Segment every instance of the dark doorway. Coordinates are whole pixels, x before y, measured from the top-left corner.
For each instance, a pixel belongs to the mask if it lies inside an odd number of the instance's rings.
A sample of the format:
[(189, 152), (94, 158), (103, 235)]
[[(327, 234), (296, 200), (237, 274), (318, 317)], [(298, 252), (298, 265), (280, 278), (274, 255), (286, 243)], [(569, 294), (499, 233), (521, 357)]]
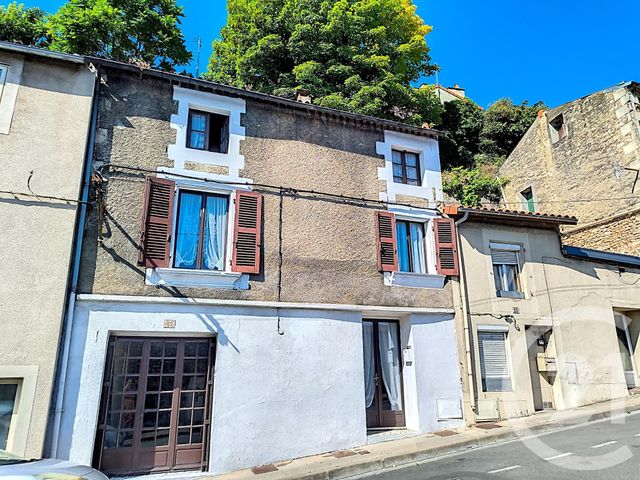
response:
[(363, 320), (363, 349), (365, 384), (365, 400), (367, 428), (373, 429), (378, 428), (405, 427), (405, 418), (403, 406), (403, 393), (402, 362), (400, 348), (400, 336), (399, 325), (398, 321), (380, 320)]
[(215, 346), (214, 339), (192, 338), (166, 338), (110, 337), (103, 384), (100, 413), (94, 456), (94, 466), (109, 474), (121, 474), (159, 472), (175, 470), (202, 469), (206, 466)]

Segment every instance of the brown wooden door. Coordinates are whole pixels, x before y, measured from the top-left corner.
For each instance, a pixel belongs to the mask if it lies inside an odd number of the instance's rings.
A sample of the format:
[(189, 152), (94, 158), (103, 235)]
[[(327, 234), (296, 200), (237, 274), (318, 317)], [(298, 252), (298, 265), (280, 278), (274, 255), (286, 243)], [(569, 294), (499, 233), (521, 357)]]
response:
[(193, 469), (201, 469), (205, 466), (213, 375), (214, 339), (175, 338), (112, 337), (109, 342), (94, 460), (95, 467), (111, 474), (121, 474)]
[(401, 427), (405, 426), (405, 418), (403, 406), (403, 394), (402, 361), (400, 349), (400, 334), (398, 321), (383, 321), (363, 320), (363, 330), (365, 386), (365, 400), (367, 428), (380, 428)]

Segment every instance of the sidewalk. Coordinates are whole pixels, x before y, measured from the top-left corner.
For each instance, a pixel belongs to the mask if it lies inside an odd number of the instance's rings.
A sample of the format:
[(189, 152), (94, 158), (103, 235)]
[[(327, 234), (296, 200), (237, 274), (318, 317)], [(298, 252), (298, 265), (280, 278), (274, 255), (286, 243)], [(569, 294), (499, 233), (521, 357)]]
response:
[(328, 480), (344, 478), (422, 461), (439, 456), (463, 451), (494, 443), (572, 426), (605, 418), (623, 416), (635, 411), (640, 411), (640, 397), (632, 397), (568, 410), (545, 412), (526, 417), (494, 423), (481, 423), (471, 427), (416, 436), (367, 445), (358, 448), (302, 458), (211, 477), (198, 477), (198, 480), (208, 479), (223, 480), (291, 480), (295, 479), (314, 480)]

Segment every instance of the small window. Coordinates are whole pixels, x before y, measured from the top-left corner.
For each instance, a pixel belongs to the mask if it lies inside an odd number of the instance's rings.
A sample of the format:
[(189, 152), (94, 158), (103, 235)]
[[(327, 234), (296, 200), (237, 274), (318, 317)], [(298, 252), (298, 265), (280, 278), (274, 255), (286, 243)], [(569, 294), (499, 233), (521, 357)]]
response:
[(10, 443), (10, 434), (13, 420), (17, 411), (16, 405), (19, 387), (19, 381), (15, 380), (2, 380), (0, 383), (0, 450), (7, 450)]
[(398, 256), (398, 267), (400, 271), (405, 272), (420, 273), (424, 274), (427, 273), (425, 247), (424, 228), (424, 224), (414, 222), (396, 221), (396, 232)]
[(209, 194), (200, 192), (182, 191), (179, 197), (174, 263), (174, 268), (205, 270), (225, 270), (225, 258), (227, 227), (228, 203), (228, 197), (223, 195)]
[(526, 211), (531, 212), (535, 212), (535, 205), (534, 201), (532, 188), (527, 188), (521, 192), (521, 195), (524, 201), (524, 205), (523, 206)]
[(394, 150), (393, 149), (392, 154), (393, 172), (394, 182), (412, 185), (421, 185), (420, 172), (419, 157), (417, 153)]
[(500, 248), (491, 248), (491, 253), (496, 290), (498, 297), (524, 298), (521, 282), (521, 246), (517, 245), (505, 245), (504, 249)]
[(190, 110), (189, 114), (187, 138), (187, 147), (189, 148), (227, 154), (229, 141), (229, 117), (225, 115), (195, 110)]
[(562, 113), (549, 122), (551, 141), (554, 144), (565, 138), (567, 135), (567, 130)]
[(478, 339), (482, 384), (482, 388), (483, 392), (502, 392), (512, 390), (507, 351), (507, 332), (478, 331)]
[(0, 99), (1, 101), (3, 91), (7, 76), (9, 67), (7, 65), (1, 64), (0, 65)]

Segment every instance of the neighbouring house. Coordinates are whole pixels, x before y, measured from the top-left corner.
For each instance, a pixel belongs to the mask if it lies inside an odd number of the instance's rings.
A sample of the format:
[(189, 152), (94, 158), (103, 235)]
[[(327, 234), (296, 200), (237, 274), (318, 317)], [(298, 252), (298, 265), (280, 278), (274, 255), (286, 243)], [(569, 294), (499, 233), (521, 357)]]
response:
[(436, 209), (442, 198), (438, 132), (302, 103), (177, 75), (99, 59), (87, 59), (97, 68), (100, 81), (92, 165), (92, 187), (72, 326), (67, 332), (69, 355), (64, 371), (62, 419), (53, 429), (52, 448), (62, 458), (93, 465), (113, 475), (194, 469), (217, 473), (366, 444), (368, 433), (390, 427), (426, 433), (464, 425), (452, 292), (458, 271), (453, 223)]
[[(434, 88), (434, 93), (438, 98), (441, 104), (445, 105), (444, 104), (451, 101), (459, 100), (463, 100), (467, 99), (466, 93), (464, 88), (461, 88), (459, 84), (456, 84), (452, 87), (445, 87), (437, 82), (435, 85), (431, 84), (422, 84), (419, 88)], [(479, 109), (483, 110), (482, 106), (478, 106)]]
[(504, 188), (504, 202), (508, 208), (546, 212), (569, 208), (581, 220), (577, 226), (563, 228), (564, 242), (573, 245), (635, 255), (640, 255), (640, 87), (637, 82), (626, 82), (546, 111), (542, 111), (501, 168), (499, 173), (510, 181)]
[(0, 253), (0, 316), (2, 320), (2, 338), (0, 342), (0, 449), (29, 458), (42, 456), (54, 387), (54, 375), (67, 295), (67, 286), (71, 279), (70, 267), (74, 253), (74, 233), (78, 224), (87, 132), (90, 121), (95, 77), (81, 57), (53, 53), (0, 42)]
[(564, 409), (628, 396), (628, 389), (636, 387), (640, 381), (640, 257), (618, 254), (561, 245), (559, 227), (568, 227), (578, 223), (575, 217), (484, 208), (454, 208), (446, 209), (456, 219), (460, 255), (463, 260), (460, 275), (460, 292), (456, 296), (461, 341), (459, 357), (465, 359), (465, 405), (468, 418), (479, 421), (524, 416), (546, 409)]

